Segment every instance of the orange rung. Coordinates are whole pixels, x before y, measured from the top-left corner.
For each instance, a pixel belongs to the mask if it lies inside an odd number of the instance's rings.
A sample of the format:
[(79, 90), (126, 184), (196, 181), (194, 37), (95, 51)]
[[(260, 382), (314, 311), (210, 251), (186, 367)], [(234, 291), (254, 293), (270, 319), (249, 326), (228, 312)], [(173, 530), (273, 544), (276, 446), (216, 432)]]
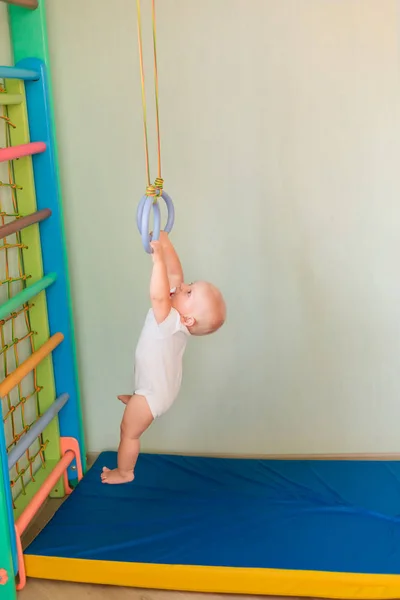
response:
[(36, 351), (30, 356), (0, 383), (0, 397), (3, 397), (10, 393), (13, 388), (20, 383), (25, 376), (30, 372), (48, 355), (63, 341), (64, 337), (63, 333), (56, 333), (48, 340)]

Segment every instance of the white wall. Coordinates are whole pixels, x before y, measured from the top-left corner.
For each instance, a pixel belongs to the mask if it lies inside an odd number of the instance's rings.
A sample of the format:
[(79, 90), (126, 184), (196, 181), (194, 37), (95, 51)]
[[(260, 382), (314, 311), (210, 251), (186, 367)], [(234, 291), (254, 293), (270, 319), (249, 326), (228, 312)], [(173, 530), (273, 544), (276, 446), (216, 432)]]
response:
[[(228, 300), (229, 321), (217, 336), (193, 341), (187, 351), (183, 390), (174, 408), (145, 435), (144, 449), (233, 453), (371, 452), (400, 451), (400, 278), (397, 258), (400, 254), (400, 178), (397, 173), (400, 153), (399, 108), (399, 3), (394, 0), (164, 0), (158, 4), (160, 90), (165, 186), (175, 200), (177, 215), (174, 237), (190, 279), (207, 277), (221, 286)], [(142, 249), (135, 225), (135, 209), (145, 187), (135, 13), (133, 1), (85, 0), (47, 1), (63, 186), (88, 445), (91, 451), (116, 447), (122, 408), (115, 399), (117, 394), (131, 391), (132, 355), (146, 310), (150, 261)]]

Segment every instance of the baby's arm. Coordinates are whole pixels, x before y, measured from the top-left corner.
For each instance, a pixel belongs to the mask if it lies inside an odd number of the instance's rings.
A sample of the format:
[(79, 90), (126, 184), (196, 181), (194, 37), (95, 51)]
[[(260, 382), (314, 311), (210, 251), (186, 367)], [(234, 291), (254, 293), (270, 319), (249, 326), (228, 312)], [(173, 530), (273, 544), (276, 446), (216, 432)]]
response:
[(184, 279), (182, 265), (173, 245), (170, 240), (168, 234), (163, 231), (160, 234), (160, 241), (162, 245), (169, 282), (170, 289), (177, 287), (183, 283)]
[(167, 271), (167, 268), (162, 245), (159, 241), (150, 243), (153, 250), (152, 259), (153, 257), (153, 267), (150, 284), (150, 296), (153, 312), (157, 323), (160, 324), (167, 318), (171, 310), (170, 288)]

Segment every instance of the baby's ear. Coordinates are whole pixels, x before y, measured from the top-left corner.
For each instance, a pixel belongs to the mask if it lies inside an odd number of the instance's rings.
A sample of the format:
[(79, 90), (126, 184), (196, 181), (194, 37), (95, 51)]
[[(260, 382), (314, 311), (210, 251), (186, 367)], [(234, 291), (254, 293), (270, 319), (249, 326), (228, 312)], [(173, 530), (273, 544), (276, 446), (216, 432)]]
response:
[(194, 317), (188, 316), (183, 316), (182, 314), (181, 318), (181, 322), (187, 327), (193, 327), (195, 323), (195, 321)]

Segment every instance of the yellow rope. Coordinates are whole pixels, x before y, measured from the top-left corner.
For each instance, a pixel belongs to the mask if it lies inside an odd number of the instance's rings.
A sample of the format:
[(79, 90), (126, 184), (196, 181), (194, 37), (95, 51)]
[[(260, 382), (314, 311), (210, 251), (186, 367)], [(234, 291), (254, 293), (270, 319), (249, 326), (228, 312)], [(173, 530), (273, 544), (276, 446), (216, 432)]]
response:
[(159, 100), (158, 77), (157, 59), (156, 28), (156, 21), (155, 4), (155, 0), (152, 0), (152, 15), (153, 37), (154, 70), (155, 93), (156, 115), (157, 146), (158, 158), (158, 175), (157, 179), (162, 181), (161, 168), (161, 144), (160, 133), (159, 110)]
[(150, 177), (149, 158), (148, 143), (147, 120), (147, 112), (145, 90), (144, 68), (143, 61), (142, 35), (141, 20), (141, 15), (140, 0), (137, 0), (137, 21), (138, 35), (139, 53), (140, 69), (141, 79), (142, 97), (143, 115), (144, 131), (145, 153), (145, 157), (147, 177), (147, 185), (150, 186)]
[(157, 59), (155, 0), (152, 0), (152, 18), (153, 40), (154, 68), (155, 95), (156, 115), (157, 148), (158, 162), (158, 176), (153, 185), (151, 183), (149, 157), (147, 118), (147, 111), (145, 87), (145, 82), (143, 52), (142, 32), (141, 15), (141, 9), (140, 0), (137, 0), (137, 23), (140, 70), (143, 114), (144, 134), (145, 156), (147, 183), (146, 195), (151, 196), (158, 196), (162, 193), (163, 185), (163, 180), (161, 174), (161, 140), (160, 131), (159, 108), (158, 76)]

